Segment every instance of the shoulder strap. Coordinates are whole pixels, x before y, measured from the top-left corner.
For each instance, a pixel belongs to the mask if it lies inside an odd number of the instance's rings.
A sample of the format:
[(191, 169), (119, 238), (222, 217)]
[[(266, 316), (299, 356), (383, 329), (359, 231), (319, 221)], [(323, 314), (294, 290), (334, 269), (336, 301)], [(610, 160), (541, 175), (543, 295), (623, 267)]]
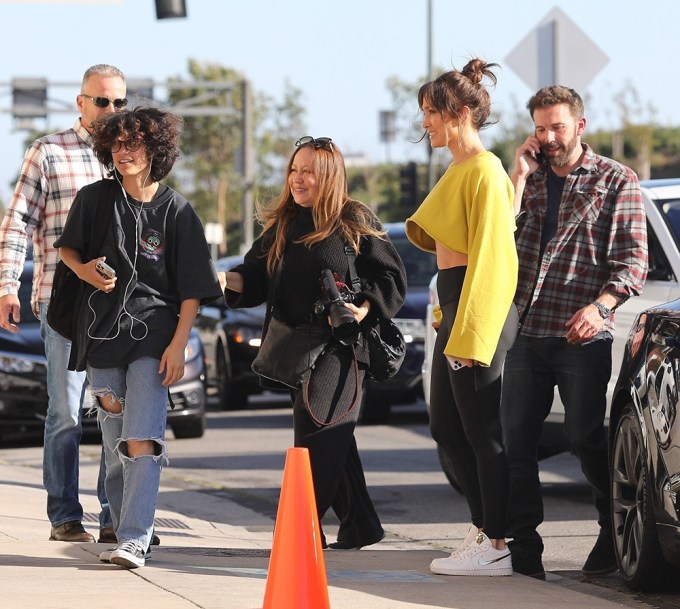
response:
[(357, 274), (355, 264), (356, 254), (353, 248), (349, 245), (345, 244), (344, 249), (345, 254), (348, 260), (348, 265), (350, 277), (352, 288), (354, 292), (359, 292), (361, 288), (361, 283), (360, 279)]
[(90, 243), (90, 257), (92, 258), (98, 255), (104, 241), (108, 227), (110, 223), (114, 205), (115, 197), (115, 180), (108, 179), (103, 181), (103, 195), (99, 205), (97, 207)]

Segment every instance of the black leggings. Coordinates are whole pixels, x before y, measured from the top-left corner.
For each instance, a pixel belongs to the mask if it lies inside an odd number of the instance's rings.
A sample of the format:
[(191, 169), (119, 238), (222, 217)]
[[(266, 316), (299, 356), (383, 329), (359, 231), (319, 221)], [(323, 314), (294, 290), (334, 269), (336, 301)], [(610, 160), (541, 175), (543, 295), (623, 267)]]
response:
[(318, 516), (320, 521), (331, 506), (340, 522), (337, 538), (339, 542), (354, 546), (368, 545), (382, 539), (384, 532), (368, 492), (354, 433), (359, 414), (365, 371), (356, 368), (352, 349), (338, 346), (330, 351), (322, 354), (316, 363), (311, 376), (308, 396), (305, 388), (292, 392), (293, 404), (295, 446), (309, 448), (312, 473)]
[(506, 354), (516, 338), (518, 317), (514, 303), (510, 309), (494, 357), (489, 367), (475, 366), (455, 371), (451, 369), (443, 352), (455, 320), (466, 267), (454, 267), (438, 271), (437, 287), (443, 317), (436, 339), (433, 357), (430, 396), (430, 429), (433, 438), (446, 453), (453, 466), (455, 474), (468, 503), (473, 524), (483, 530), (490, 539), (504, 539), (509, 478), (507, 462), (502, 440), (500, 417), (500, 404), (503, 366)]

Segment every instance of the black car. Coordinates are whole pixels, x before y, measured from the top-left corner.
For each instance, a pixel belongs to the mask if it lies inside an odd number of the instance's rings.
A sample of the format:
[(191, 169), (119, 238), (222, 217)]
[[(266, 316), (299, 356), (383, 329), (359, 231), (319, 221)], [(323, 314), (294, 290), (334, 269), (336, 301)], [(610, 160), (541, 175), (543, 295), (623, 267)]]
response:
[[(403, 223), (386, 224), (387, 231), (405, 266), (408, 280), (408, 292), (404, 303), (394, 320), (403, 332), (407, 344), (406, 357), (400, 370), (390, 381), (379, 383), (371, 380), (367, 381), (362, 407), (361, 420), (365, 423), (383, 423), (388, 421), (392, 405), (410, 403), (422, 396), (422, 366), (424, 357), (425, 315), (429, 296), (428, 287), (429, 280), (436, 271), (435, 257), (414, 247), (406, 237)], [(262, 327), (266, 310), (264, 305), (248, 309), (229, 309), (223, 301), (210, 306), (202, 307), (196, 323), (205, 347), (209, 383), (217, 387), (221, 406), (225, 409), (242, 409), (247, 407), (248, 396), (262, 391), (257, 375), (252, 371), (251, 366), (261, 343)], [(216, 265), (217, 271), (226, 271), (242, 262), (242, 256), (231, 256), (217, 260)]]
[(394, 321), (404, 335), (406, 343), (406, 356), (398, 373), (390, 381), (383, 382), (367, 381), (361, 416), (362, 423), (388, 423), (392, 405), (410, 404), (423, 397), (422, 370), (425, 352), (425, 320), (429, 294), (428, 286), (432, 277), (436, 272), (436, 257), (417, 248), (406, 237), (404, 223), (390, 223), (385, 226), (391, 241), (403, 261), (406, 271), (408, 288), (405, 300), (402, 307), (395, 316)]
[[(17, 335), (0, 329), (0, 439), (4, 433), (24, 429), (36, 429), (43, 426), (47, 410), (46, 359), (43, 342), (40, 335), (40, 324), (31, 311), (30, 303), (33, 265), (32, 261), (27, 260), (24, 267), (19, 294), (21, 309), (20, 331)], [(176, 438), (194, 438), (203, 436), (205, 430), (206, 386), (204, 351), (198, 331), (192, 330), (185, 353), (185, 373), (183, 379), (169, 388), (174, 408), (168, 410), (168, 423)], [(96, 416), (83, 417), (83, 427), (95, 428)]]
[[(205, 347), (208, 384), (217, 388), (219, 403), (224, 410), (236, 410), (248, 408), (248, 396), (262, 392), (258, 376), (251, 370), (251, 365), (259, 349), (266, 309), (264, 304), (253, 308), (233, 309), (227, 307), (223, 299), (214, 304), (201, 306), (195, 326), (199, 332)], [(243, 262), (243, 256), (227, 256), (216, 261), (215, 266), (217, 271), (227, 271)]]
[(632, 590), (653, 590), (677, 583), (680, 577), (680, 419), (678, 415), (680, 376), (680, 298), (670, 303), (647, 309), (638, 315), (631, 329), (610, 410), (610, 459), (613, 529), (618, 566), (625, 582)]

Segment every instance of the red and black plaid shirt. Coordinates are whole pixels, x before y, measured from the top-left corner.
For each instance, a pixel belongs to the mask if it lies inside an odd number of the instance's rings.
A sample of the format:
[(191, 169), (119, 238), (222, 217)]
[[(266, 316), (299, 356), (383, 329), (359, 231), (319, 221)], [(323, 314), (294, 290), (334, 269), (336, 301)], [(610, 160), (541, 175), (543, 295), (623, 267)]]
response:
[[(548, 203), (547, 170), (541, 167), (529, 177), (522, 198), (522, 208), (517, 219), (516, 240), (519, 258), (518, 286), (515, 299), (521, 317), (525, 315), (521, 334), (533, 337), (561, 337), (567, 334), (566, 322), (580, 309), (591, 303), (605, 291), (618, 296), (622, 301), (641, 292), (648, 269), (646, 220), (637, 176), (632, 170), (610, 159), (598, 155), (583, 143), (584, 153), (582, 164), (567, 176), (560, 204), (557, 231), (546, 247), (543, 257), (539, 260), (542, 226)], [(604, 329), (613, 330), (612, 317)]]
[(18, 180), (10, 204), (0, 225), (0, 296), (17, 293), (28, 245), (28, 239), (32, 237), (34, 262), (32, 298), (34, 313), (38, 315), (38, 301), (49, 301), (54, 271), (59, 259), (58, 251), (53, 245), (56, 239), (60, 236), (72, 202), (80, 188), (103, 178), (106, 172), (93, 153), (93, 138), (77, 118), (73, 128), (39, 138), (33, 142), (26, 152)]

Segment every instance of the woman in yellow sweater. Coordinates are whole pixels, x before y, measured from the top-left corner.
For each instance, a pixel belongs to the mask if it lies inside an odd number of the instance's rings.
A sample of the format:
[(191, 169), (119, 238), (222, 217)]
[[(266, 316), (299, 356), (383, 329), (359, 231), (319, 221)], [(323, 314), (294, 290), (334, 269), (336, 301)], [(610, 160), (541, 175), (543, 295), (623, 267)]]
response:
[(505, 516), (508, 487), (508, 469), (503, 446), (499, 414), (503, 363), (517, 333), (518, 317), (513, 301), (517, 279), (517, 256), (514, 242), (513, 187), (499, 159), (485, 149), (478, 132), (489, 124), (490, 97), (482, 81), (485, 77), (495, 85), (494, 65), (473, 58), (461, 71), (453, 70), (422, 86), (417, 97), (423, 114), (423, 125), (433, 147), (448, 147), (453, 157), (452, 163), (419, 208), (406, 222), (407, 236), (417, 247), (436, 254), (438, 269), (437, 289), (440, 305), (437, 317), (438, 332), (433, 355), (430, 402), (430, 427), (434, 440), (447, 452), (470, 508), (472, 525), (462, 545), (448, 557), (432, 560), (431, 571), (449, 575), (512, 575), (511, 555), (505, 543)]

